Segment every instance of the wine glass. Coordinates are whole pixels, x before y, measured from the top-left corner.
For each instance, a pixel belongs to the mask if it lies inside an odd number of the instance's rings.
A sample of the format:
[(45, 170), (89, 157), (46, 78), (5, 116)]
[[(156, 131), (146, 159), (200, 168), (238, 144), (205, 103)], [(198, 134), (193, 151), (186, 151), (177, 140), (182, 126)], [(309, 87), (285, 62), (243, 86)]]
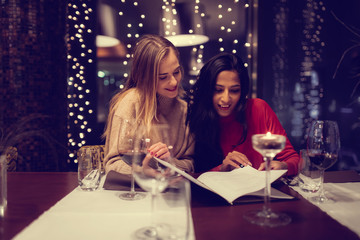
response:
[(285, 136), (273, 134), (269, 132), (266, 134), (256, 134), (252, 136), (252, 142), (253, 148), (261, 154), (264, 158), (266, 169), (265, 178), (264, 201), (263, 209), (247, 212), (244, 216), (245, 219), (254, 224), (271, 227), (282, 226), (286, 225), (291, 222), (291, 218), (286, 214), (272, 211), (270, 207), (270, 194), (271, 190), (270, 173), (270, 164), (273, 159), (277, 154), (283, 150), (285, 146), (286, 140)]
[(319, 195), (313, 197), (309, 199), (316, 203), (328, 203), (335, 202), (335, 200), (330, 198), (325, 195), (323, 182), (325, 169), (331, 167), (337, 160), (338, 155), (340, 148), (340, 138), (338, 126), (336, 122), (327, 120), (324, 121), (318, 120), (313, 122), (310, 128), (307, 141), (307, 150), (310, 160), (320, 171), (320, 186)]
[[(158, 194), (164, 191), (168, 186), (169, 182), (174, 175), (174, 173), (169, 167), (172, 163), (171, 153), (168, 157), (171, 148), (168, 142), (169, 138), (168, 131), (169, 129), (167, 125), (153, 124), (148, 132), (146, 129), (148, 139), (151, 139), (151, 146), (158, 145), (159, 143), (164, 144), (161, 149), (166, 151), (167, 155), (154, 156), (153, 158), (150, 152), (146, 156), (133, 159), (133, 171), (135, 180), (140, 187), (151, 194), (151, 225), (138, 229), (135, 233), (135, 237), (139, 239), (161, 239), (160, 232), (165, 235), (164, 225), (157, 224), (155, 221), (155, 200)], [(141, 140), (139, 134), (138, 137), (135, 141), (135, 145), (141, 145)], [(160, 163), (161, 161), (165, 161), (165, 163)]]
[(136, 135), (141, 135), (141, 133), (137, 127), (136, 121), (127, 119), (119, 118), (117, 122), (119, 123), (118, 140), (117, 149), (119, 155), (123, 161), (131, 167), (131, 184), (130, 191), (123, 193), (119, 193), (119, 197), (124, 200), (137, 200), (141, 199), (145, 197), (145, 193), (135, 192), (135, 184), (132, 167), (132, 163), (134, 158), (141, 158), (146, 155), (146, 150), (143, 145), (139, 145), (135, 146), (135, 139)]

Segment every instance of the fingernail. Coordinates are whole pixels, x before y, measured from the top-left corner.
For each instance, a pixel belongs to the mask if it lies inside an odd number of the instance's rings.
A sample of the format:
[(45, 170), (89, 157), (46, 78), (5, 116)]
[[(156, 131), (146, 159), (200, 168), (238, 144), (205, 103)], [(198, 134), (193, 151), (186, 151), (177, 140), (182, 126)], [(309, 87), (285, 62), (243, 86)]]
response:
[(157, 157), (159, 155), (155, 154), (154, 156)]

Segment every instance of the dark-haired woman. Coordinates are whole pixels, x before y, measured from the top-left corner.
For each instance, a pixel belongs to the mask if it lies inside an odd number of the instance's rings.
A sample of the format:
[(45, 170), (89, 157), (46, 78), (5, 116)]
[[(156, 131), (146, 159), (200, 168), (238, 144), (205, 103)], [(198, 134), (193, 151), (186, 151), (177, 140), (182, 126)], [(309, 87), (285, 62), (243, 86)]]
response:
[[(191, 131), (195, 136), (195, 150), (194, 163), (196, 172), (201, 172), (213, 170), (218, 171), (228, 171), (241, 166), (245, 166), (249, 165), (259, 170), (263, 170), (266, 167), (262, 156), (252, 147), (251, 136), (255, 134), (263, 134), (269, 132), (286, 136), (285, 131), (274, 112), (266, 102), (258, 98), (252, 99), (248, 99), (249, 89), (249, 79), (247, 70), (244, 65), (243, 61), (236, 55), (228, 53), (220, 53), (212, 58), (205, 64), (201, 70), (194, 88), (193, 96), (189, 104), (187, 119)], [(288, 169), (287, 175), (293, 175), (297, 173), (299, 159), (299, 155), (294, 149), (287, 137), (286, 138), (286, 145), (283, 151), (275, 156), (275, 160), (271, 164), (271, 169)]]

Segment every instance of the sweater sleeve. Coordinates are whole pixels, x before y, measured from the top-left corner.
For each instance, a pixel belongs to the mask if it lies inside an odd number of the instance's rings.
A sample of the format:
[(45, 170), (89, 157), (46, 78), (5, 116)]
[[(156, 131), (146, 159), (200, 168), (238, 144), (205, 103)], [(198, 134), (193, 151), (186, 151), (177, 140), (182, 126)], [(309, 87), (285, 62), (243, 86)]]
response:
[(186, 118), (187, 106), (186, 102), (180, 99), (176, 99), (169, 105), (164, 102), (169, 100), (167, 100), (160, 98), (160, 106), (158, 118), (159, 121), (168, 125), (170, 129), (170, 145), (173, 145), (172, 153), (174, 164), (180, 169), (187, 172), (194, 172), (194, 168), (193, 157), (195, 144), (193, 135), (190, 132), (189, 128), (186, 124)]
[(117, 108), (111, 119), (110, 126), (110, 131), (109, 136), (106, 137), (105, 147), (105, 151), (104, 164), (106, 173), (112, 170), (125, 174), (131, 174), (131, 167), (123, 161), (119, 155), (118, 151), (118, 147), (120, 143), (119, 140), (119, 128), (121, 123), (121, 119), (135, 120), (137, 110), (139, 105), (137, 100), (137, 96), (132, 92), (130, 92), (117, 104)]
[(183, 141), (181, 149), (179, 151), (180, 154), (177, 154), (177, 157), (174, 158), (174, 164), (180, 169), (187, 172), (194, 172), (194, 167), (193, 158), (194, 148), (195, 144), (193, 136), (189, 133), (189, 131), (188, 127), (185, 128), (184, 137), (184, 141)]

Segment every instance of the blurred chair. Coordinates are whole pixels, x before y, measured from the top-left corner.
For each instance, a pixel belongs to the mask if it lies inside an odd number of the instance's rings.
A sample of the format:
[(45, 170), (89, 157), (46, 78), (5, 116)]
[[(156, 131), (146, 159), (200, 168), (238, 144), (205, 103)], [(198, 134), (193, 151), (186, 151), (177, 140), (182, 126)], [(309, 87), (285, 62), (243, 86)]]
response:
[(7, 171), (10, 172), (15, 172), (16, 170), (18, 156), (18, 152), (16, 147), (7, 147), (5, 151), (7, 164)]
[(90, 149), (90, 150), (94, 155), (95, 157), (101, 165), (101, 172), (102, 174), (105, 173), (104, 165), (103, 160), (104, 162), (104, 150), (105, 146), (103, 145), (87, 145), (83, 146), (78, 150), (83, 149)]

